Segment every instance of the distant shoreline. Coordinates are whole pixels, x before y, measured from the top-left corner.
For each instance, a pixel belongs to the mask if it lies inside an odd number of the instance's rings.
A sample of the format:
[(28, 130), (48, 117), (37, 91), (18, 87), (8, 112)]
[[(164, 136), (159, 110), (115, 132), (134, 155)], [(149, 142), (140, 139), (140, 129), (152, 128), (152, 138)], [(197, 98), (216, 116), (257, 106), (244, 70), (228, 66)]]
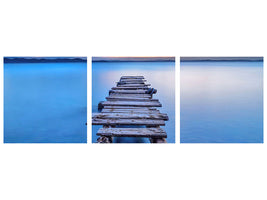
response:
[(64, 62), (87, 62), (87, 58), (85, 57), (4, 57), (4, 63), (47, 63)]
[(173, 62), (175, 61), (175, 57), (92, 57), (92, 61), (95, 62), (168, 62), (172, 61)]
[(208, 61), (248, 61), (253, 62), (257, 61), (255, 62), (263, 61), (263, 57), (180, 57), (180, 61), (183, 62), (191, 62)]

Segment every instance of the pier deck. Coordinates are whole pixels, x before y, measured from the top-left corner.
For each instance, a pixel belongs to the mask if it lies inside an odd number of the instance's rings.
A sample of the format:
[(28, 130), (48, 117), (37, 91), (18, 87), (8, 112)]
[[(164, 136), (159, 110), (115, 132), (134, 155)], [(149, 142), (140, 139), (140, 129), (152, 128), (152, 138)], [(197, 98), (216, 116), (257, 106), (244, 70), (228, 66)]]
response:
[[(167, 114), (162, 113), (155, 107), (162, 107), (162, 105), (158, 99), (153, 99), (153, 95), (158, 91), (150, 86), (144, 78), (143, 76), (122, 76), (116, 86), (111, 88), (109, 95), (106, 99), (107, 101), (100, 102), (98, 107), (101, 112), (92, 114), (92, 125), (103, 125), (103, 128), (99, 129), (97, 133), (99, 143), (112, 143), (113, 137), (145, 137), (149, 138), (151, 143), (166, 143), (167, 133), (159, 126), (164, 126), (168, 118)], [(123, 128), (122, 125), (133, 126), (133, 128)]]

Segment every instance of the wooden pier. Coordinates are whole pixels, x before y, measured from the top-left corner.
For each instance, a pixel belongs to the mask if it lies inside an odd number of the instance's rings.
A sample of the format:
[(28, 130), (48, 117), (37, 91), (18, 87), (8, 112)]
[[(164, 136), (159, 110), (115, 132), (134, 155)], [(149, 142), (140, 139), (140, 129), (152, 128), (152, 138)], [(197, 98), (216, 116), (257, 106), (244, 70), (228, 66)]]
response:
[[(99, 103), (98, 107), (101, 112), (92, 114), (92, 125), (103, 125), (103, 128), (98, 129), (97, 135), (99, 136), (98, 141), (100, 143), (112, 143), (114, 137), (145, 137), (149, 138), (151, 143), (166, 143), (167, 133), (159, 126), (164, 126), (168, 118), (167, 114), (160, 113), (160, 111), (155, 107), (162, 107), (162, 105), (158, 99), (153, 99), (153, 95), (158, 91), (150, 86), (146, 81), (143, 76), (122, 76), (116, 86), (111, 88), (109, 95), (106, 99), (107, 100)], [(134, 128), (123, 128), (123, 125), (131, 126)]]

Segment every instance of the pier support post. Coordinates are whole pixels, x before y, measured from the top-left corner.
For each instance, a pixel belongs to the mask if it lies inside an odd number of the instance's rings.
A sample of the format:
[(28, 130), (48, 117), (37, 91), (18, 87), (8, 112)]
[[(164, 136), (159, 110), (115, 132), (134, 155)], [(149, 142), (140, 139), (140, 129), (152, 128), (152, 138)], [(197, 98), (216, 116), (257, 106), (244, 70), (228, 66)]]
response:
[[(98, 143), (113, 143), (113, 138), (111, 137), (104, 136), (100, 136), (97, 140)], [(104, 124), (103, 128), (108, 128), (111, 126), (105, 125)]]
[[(164, 138), (149, 138), (151, 144), (152, 143), (167, 143), (166, 139)], [(148, 128), (158, 128), (161, 126), (145, 126)]]
[(153, 143), (167, 143), (166, 139), (164, 138), (150, 138), (150, 142)]
[(97, 140), (98, 143), (112, 143), (112, 137), (110, 137), (100, 136)]

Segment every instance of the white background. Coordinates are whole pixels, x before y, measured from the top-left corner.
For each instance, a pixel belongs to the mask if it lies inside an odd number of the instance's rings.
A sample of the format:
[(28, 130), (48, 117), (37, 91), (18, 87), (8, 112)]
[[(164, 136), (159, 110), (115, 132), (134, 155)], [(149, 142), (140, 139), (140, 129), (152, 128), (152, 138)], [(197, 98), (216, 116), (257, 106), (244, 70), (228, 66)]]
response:
[[(68, 199), (124, 199), (171, 199), (192, 200), (259, 199), (266, 200), (267, 156), (267, 144), (179, 144), (179, 56), (266, 56), (266, 6), (263, 1), (205, 0), (164, 1), (150, 0), (121, 1), (101, 0), (90, 1), (48, 0), (44, 1), (30, 0), (0, 0), (0, 55), (1, 59), (0, 90), (3, 95), (3, 71), (2, 56), (88, 56), (88, 120), (91, 115), (91, 56), (176, 56), (176, 144), (159, 145), (143, 144), (119, 144), (105, 145), (91, 144), (91, 129), (88, 125), (88, 144), (3, 144), (2, 136), (3, 124), (3, 113), (0, 120), (0, 199), (25, 199), (29, 200)], [(0, 98), (1, 114), (3, 111), (3, 98)]]

